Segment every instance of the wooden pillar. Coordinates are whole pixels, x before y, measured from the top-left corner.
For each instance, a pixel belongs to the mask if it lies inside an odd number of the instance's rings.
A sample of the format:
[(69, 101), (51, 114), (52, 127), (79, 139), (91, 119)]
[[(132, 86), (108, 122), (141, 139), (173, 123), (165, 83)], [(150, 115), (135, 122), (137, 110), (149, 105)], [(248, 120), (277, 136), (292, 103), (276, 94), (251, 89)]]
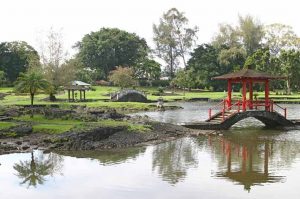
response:
[(86, 99), (86, 91), (84, 89), (83, 94), (84, 102)]
[(243, 111), (246, 111), (247, 101), (246, 94), (247, 96), (247, 84), (246, 80), (243, 80), (242, 83), (242, 107)]
[[(232, 96), (232, 83), (230, 79), (228, 81), (228, 90), (227, 103), (227, 107), (230, 107), (231, 107), (232, 101), (231, 102)], [(228, 109), (230, 110), (231, 108)]]
[(252, 110), (253, 108), (253, 82), (251, 79), (249, 82), (249, 109)]
[(268, 111), (269, 111), (270, 107), (269, 104), (270, 106), (269, 99), (269, 80), (265, 80), (265, 110)]
[(72, 88), (72, 99), (73, 103), (75, 100), (74, 94), (74, 90)]
[(68, 89), (68, 100), (70, 103), (70, 89)]
[(80, 101), (82, 101), (82, 90), (79, 90), (80, 94)]

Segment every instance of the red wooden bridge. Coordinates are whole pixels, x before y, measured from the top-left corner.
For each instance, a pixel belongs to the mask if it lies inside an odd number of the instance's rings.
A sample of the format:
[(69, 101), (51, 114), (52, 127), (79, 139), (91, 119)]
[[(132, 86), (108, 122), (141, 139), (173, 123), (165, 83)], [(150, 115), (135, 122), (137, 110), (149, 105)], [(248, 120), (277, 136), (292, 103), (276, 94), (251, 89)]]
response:
[[(227, 129), (237, 122), (248, 117), (253, 117), (259, 120), (269, 127), (282, 126), (291, 126), (295, 124), (294, 122), (287, 119), (287, 109), (280, 106), (272, 101), (269, 97), (269, 81), (276, 79), (284, 79), (285, 77), (278, 76), (274, 76), (267, 73), (257, 71), (249, 69), (243, 69), (239, 71), (212, 78), (218, 80), (227, 80), (228, 87), (227, 98), (223, 100), (218, 104), (213, 107), (209, 108), (208, 113), (208, 118), (205, 122), (193, 123), (187, 123), (183, 125), (190, 128), (207, 129)], [(265, 89), (264, 90), (265, 95), (263, 100), (253, 99), (253, 88), (254, 84), (263, 84)], [(236, 100), (232, 100), (232, 84), (242, 84), (242, 99)], [(247, 96), (247, 87), (249, 92)]]

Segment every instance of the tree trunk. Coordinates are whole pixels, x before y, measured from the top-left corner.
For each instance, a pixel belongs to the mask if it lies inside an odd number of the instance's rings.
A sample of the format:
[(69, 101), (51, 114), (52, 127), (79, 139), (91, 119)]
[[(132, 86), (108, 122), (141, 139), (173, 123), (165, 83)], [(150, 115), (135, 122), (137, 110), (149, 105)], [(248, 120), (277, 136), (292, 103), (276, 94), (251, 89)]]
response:
[(32, 93), (30, 94), (31, 102), (31, 106), (30, 117), (33, 118), (33, 105), (34, 97), (34, 93)]
[(31, 105), (33, 108), (34, 95), (33, 93), (30, 94), (31, 101)]
[(286, 82), (287, 90), (287, 94), (290, 95), (291, 93), (290, 83), (290, 79), (288, 78)]
[(170, 76), (172, 80), (174, 76), (173, 71), (173, 61), (174, 63), (173, 57), (172, 46), (170, 49)]

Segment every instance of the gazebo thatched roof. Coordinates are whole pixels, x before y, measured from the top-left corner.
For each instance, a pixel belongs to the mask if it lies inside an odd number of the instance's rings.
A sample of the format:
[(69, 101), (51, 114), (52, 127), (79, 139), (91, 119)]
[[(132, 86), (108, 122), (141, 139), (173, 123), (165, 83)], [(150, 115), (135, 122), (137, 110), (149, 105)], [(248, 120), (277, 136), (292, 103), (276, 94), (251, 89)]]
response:
[(279, 76), (275, 76), (268, 73), (254, 70), (250, 69), (242, 69), (242, 70), (235, 72), (214, 77), (212, 79), (220, 80), (233, 79), (262, 79), (260, 80), (269, 79), (284, 79), (287, 77)]

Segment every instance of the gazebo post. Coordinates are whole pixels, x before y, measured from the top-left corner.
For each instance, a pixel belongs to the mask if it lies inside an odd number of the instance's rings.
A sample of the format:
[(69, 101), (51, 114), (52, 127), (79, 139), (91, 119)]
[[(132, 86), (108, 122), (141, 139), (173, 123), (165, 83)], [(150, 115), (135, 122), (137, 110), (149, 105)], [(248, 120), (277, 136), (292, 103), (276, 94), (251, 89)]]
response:
[(80, 101), (82, 101), (82, 90), (79, 90), (80, 94)]
[(253, 80), (250, 80), (249, 83), (249, 109), (252, 110), (253, 108)]
[(242, 105), (243, 111), (246, 111), (246, 107), (247, 103), (246, 98), (247, 90), (246, 86), (247, 86), (246, 80), (242, 80)]
[(269, 79), (265, 80), (265, 110), (267, 111), (271, 110), (268, 108), (270, 108), (269, 99), (269, 80), (267, 80)]
[(75, 99), (74, 94), (74, 89), (72, 89), (72, 100), (74, 103)]
[(85, 90), (83, 90), (83, 94), (84, 102), (86, 99), (86, 95)]
[(70, 89), (68, 89), (68, 100), (70, 103)]
[(231, 104), (232, 104), (231, 100), (232, 90), (232, 83), (230, 79), (228, 81), (228, 93), (227, 102), (227, 106), (230, 111), (231, 108)]

